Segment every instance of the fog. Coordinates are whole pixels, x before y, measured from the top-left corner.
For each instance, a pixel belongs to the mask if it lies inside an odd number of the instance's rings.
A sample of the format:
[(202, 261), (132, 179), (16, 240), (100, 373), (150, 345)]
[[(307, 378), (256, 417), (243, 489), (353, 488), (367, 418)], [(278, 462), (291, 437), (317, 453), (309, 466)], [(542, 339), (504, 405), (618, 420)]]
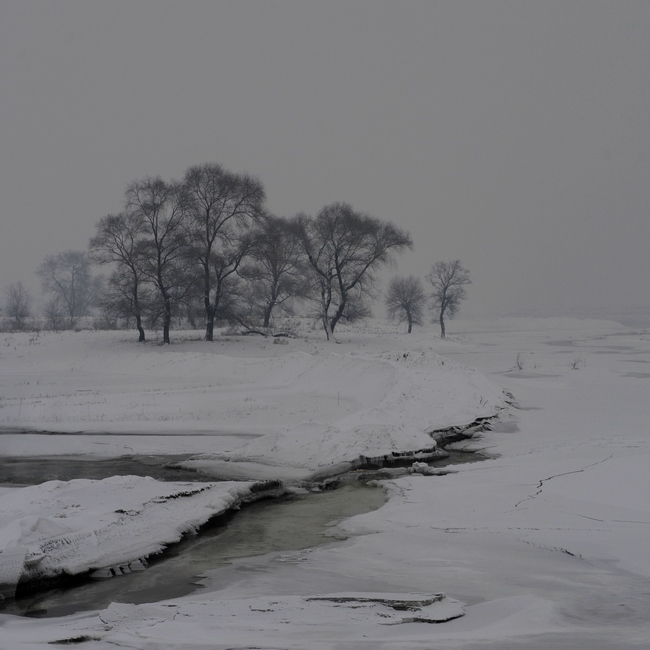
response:
[(461, 313), (468, 316), (563, 315), (616, 318), (632, 324), (650, 324), (650, 125), (650, 4), (646, 1), (408, 1), (160, 1), (0, 1), (0, 288), (21, 279), (35, 294), (40, 290), (35, 270), (45, 255), (85, 247), (100, 217), (120, 210), (127, 183), (146, 176), (181, 177), (188, 166), (211, 161), (259, 177), (266, 187), (269, 209), (278, 215), (314, 214), (324, 205), (339, 200), (409, 230), (416, 245), (391, 272), (424, 276), (436, 260), (460, 258), (474, 279)]

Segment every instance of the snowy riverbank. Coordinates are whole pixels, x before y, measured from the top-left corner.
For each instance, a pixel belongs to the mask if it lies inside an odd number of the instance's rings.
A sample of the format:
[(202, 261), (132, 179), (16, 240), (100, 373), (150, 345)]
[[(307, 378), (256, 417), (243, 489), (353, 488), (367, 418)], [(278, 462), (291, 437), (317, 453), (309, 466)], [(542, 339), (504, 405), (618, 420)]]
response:
[[(107, 648), (119, 644), (137, 648), (201, 647), (364, 648), (589, 648), (593, 650), (648, 647), (650, 559), (647, 549), (650, 437), (647, 423), (650, 419), (650, 334), (598, 321), (516, 319), (487, 323), (454, 323), (449, 341), (440, 341), (431, 330), (408, 336), (378, 325), (339, 335), (340, 345), (328, 345), (314, 332), (281, 346), (262, 339), (230, 339), (212, 345), (190, 340), (166, 348), (133, 344), (124, 333), (46, 334), (31, 344), (27, 335), (4, 335), (0, 361), (1, 425), (113, 432), (108, 436), (0, 435), (0, 454), (29, 455), (46, 440), (49, 453), (117, 454), (128, 445), (135, 453), (206, 453), (225, 464), (243, 459), (292, 472), (312, 471), (329, 456), (330, 461), (366, 450), (365, 432), (376, 429), (382, 450), (407, 439), (416, 448), (428, 429), (468, 422), (503, 405), (501, 388), (513, 393), (517, 406), (503, 412), (495, 427), (466, 444), (487, 449), (495, 457), (482, 463), (461, 466), (445, 477), (412, 476), (384, 482), (391, 499), (379, 510), (338, 523), (331, 531), (348, 541), (304, 551), (245, 558), (205, 576), (206, 591), (169, 602), (128, 608), (118, 604), (101, 612), (33, 622), (0, 615), (0, 636), (8, 648), (46, 648), (49, 641), (85, 637), (87, 648)], [(418, 615), (397, 619), (382, 599), (425, 600), (438, 593), (445, 598), (423, 607), (444, 607), (450, 621), (434, 626), (417, 621)], [(316, 600), (314, 596), (351, 594), (356, 601)], [(125, 436), (129, 432), (151, 433), (158, 425), (167, 436)], [(192, 436), (191, 432), (209, 433), (211, 420), (218, 422), (217, 435)], [(270, 437), (236, 437), (270, 431)]]
[[(383, 350), (374, 338), (355, 333), (340, 345), (327, 344), (318, 333), (277, 345), (268, 340), (245, 337), (207, 343), (191, 332), (172, 346), (138, 345), (121, 333), (93, 332), (4, 335), (0, 426), (54, 432), (112, 433), (111, 437), (87, 436), (5, 436), (0, 439), (1, 455), (41, 454), (44, 439), (51, 454), (86, 453), (100, 455), (200, 452), (202, 457), (185, 465), (226, 478), (273, 478), (304, 479), (345, 469), (360, 458), (436, 449), (429, 432), (447, 426), (468, 424), (480, 417), (492, 417), (505, 407), (501, 388), (474, 370), (450, 361), (427, 349), (399, 349), (399, 338), (391, 342), (393, 349)], [(124, 435), (168, 433), (165, 437)], [(193, 434), (198, 431), (208, 435), (199, 438)]]
[(278, 496), (285, 491), (278, 482), (167, 483), (134, 476), (117, 476), (99, 481), (79, 479), (66, 482), (53, 481), (12, 491), (0, 497), (0, 594), (11, 598), (19, 580), (23, 583), (45, 582), (92, 572), (93, 577), (104, 578), (145, 569), (149, 556), (161, 553), (168, 545), (178, 542), (186, 533), (195, 531), (210, 519), (264, 496)]

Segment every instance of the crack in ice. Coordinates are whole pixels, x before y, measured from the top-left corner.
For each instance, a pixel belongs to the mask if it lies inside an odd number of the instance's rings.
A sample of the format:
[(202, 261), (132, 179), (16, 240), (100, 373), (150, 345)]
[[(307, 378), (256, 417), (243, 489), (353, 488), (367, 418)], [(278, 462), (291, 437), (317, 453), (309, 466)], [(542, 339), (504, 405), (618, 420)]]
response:
[(516, 503), (514, 507), (517, 508), (523, 503), (527, 501), (532, 500), (539, 496), (543, 491), (545, 483), (549, 482), (550, 480), (564, 476), (581, 473), (593, 467), (603, 463), (612, 458), (611, 454), (606, 458), (588, 465), (580, 469), (570, 471), (551, 476), (540, 480), (537, 487), (537, 491), (534, 495), (530, 495)]

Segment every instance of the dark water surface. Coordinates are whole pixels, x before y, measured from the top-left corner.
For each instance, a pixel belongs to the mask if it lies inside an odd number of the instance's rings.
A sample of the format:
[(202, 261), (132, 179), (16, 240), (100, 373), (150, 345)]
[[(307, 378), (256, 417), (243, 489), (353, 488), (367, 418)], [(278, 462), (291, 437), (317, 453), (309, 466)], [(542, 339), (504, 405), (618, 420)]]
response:
[(210, 478), (189, 470), (167, 467), (168, 464), (188, 459), (190, 454), (184, 455), (135, 455), (104, 459), (100, 458), (67, 456), (47, 457), (18, 457), (0, 458), (0, 485), (33, 485), (52, 480), (68, 481), (81, 478), (98, 480), (118, 475), (148, 476), (163, 481), (194, 482), (198, 481), (209, 482)]
[[(33, 485), (53, 480), (68, 481), (81, 478), (98, 480), (119, 475), (148, 476), (160, 481), (195, 482), (211, 482), (217, 480), (213, 477), (202, 475), (194, 471), (170, 466), (197, 454), (185, 454), (183, 455), (129, 455), (105, 459), (87, 456), (0, 457), (0, 487)], [(436, 461), (429, 464), (437, 467), (483, 460), (487, 457), (478, 453), (449, 450), (449, 458)]]

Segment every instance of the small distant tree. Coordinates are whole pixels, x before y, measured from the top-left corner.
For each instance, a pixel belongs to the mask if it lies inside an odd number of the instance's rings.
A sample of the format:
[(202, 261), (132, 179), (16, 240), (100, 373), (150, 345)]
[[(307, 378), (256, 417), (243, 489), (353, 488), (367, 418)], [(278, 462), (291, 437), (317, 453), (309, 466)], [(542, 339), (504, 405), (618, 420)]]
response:
[(5, 292), (5, 312), (7, 317), (12, 318), (16, 329), (23, 329), (25, 319), (31, 315), (31, 311), (32, 297), (21, 281), (19, 281), (6, 287)]
[(390, 281), (385, 300), (388, 317), (401, 323), (405, 322), (408, 326), (408, 333), (412, 332), (412, 325), (422, 325), (424, 311), (426, 303), (426, 295), (420, 279), (411, 275), (407, 277), (394, 276)]
[(43, 314), (44, 314), (48, 328), (54, 331), (57, 331), (61, 329), (65, 317), (65, 313), (61, 303), (61, 300), (59, 296), (54, 296), (45, 305)]
[(73, 327), (77, 318), (87, 315), (97, 298), (101, 289), (102, 281), (100, 277), (92, 275), (90, 261), (85, 251), (74, 251), (70, 250), (46, 257), (39, 267), (37, 272), (40, 277), (44, 292), (49, 293), (59, 299), (59, 306), (63, 309), (68, 320), (69, 327)]
[(465, 286), (471, 283), (468, 271), (464, 268), (459, 259), (447, 262), (436, 262), (427, 277), (433, 288), (431, 308), (434, 312), (441, 328), (441, 338), (445, 338), (446, 334), (444, 317), (453, 318), (459, 310), (461, 301), (466, 298)]

